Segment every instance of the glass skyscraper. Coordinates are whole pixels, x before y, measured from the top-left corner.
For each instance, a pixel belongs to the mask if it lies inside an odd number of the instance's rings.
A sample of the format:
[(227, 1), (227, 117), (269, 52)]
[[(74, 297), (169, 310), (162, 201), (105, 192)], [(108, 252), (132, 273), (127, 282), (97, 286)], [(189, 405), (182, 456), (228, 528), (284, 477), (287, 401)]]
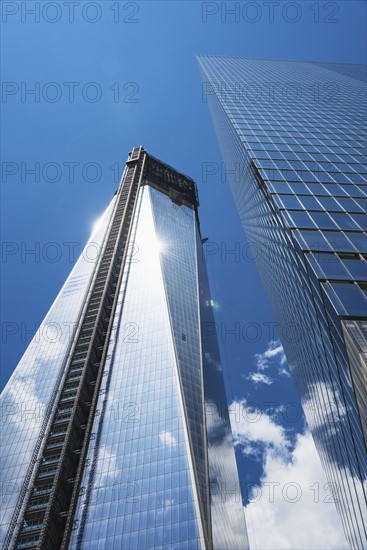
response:
[(209, 343), (201, 334), (202, 323), (214, 323), (198, 218), (198, 197), (194, 181), (153, 157), (140, 147), (131, 152), (119, 187), (57, 298), (14, 372), (1, 397), (2, 417), (2, 481), (1, 542), (3, 548), (28, 549), (183, 549), (248, 549), (246, 528), (217, 341), (212, 336)]
[(237, 208), (250, 245), (254, 247), (254, 255), (305, 410), (347, 537), (352, 548), (366, 548), (366, 522), (367, 360), (366, 331), (367, 327), (366, 212), (367, 179), (366, 158), (366, 66), (356, 65), (208, 56), (198, 56), (203, 79), (203, 100), (209, 103)]

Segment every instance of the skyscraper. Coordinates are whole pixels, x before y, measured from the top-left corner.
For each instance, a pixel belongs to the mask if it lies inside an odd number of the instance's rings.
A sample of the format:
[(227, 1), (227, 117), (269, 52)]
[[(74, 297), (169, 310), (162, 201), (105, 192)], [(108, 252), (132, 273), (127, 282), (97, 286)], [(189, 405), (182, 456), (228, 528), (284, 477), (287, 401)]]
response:
[(215, 548), (242, 549), (248, 547), (246, 529), (217, 342), (202, 337), (201, 325), (214, 321), (198, 221), (198, 197), (194, 181), (153, 157), (141, 147), (130, 152), (120, 185), (66, 282), (10, 379), (2, 395), (2, 472), (3, 494), (1, 531), (3, 547), (28, 548), (142, 549), (146, 548), (193, 549)]
[(366, 338), (367, 321), (366, 218), (366, 67), (359, 65), (301, 62), (209, 56), (198, 56), (203, 79), (203, 100), (209, 103), (237, 208), (250, 245), (254, 247), (254, 255), (305, 410), (348, 540), (353, 548), (366, 548), (366, 493), (367, 389)]

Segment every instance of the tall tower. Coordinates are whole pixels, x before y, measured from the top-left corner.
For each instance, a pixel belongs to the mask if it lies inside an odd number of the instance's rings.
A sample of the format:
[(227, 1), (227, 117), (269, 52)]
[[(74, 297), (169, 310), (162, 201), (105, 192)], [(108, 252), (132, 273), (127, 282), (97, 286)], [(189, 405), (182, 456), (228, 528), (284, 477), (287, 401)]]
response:
[(4, 548), (73, 549), (215, 548), (242, 549), (248, 547), (245, 522), (217, 342), (215, 337), (202, 338), (202, 330), (213, 318), (197, 213), (198, 199), (194, 181), (153, 157), (140, 146), (129, 154), (121, 184), (41, 326), (15, 370), (2, 395), (2, 481), (4, 489), (1, 536)]
[(366, 548), (367, 408), (367, 358), (366, 331), (367, 327), (366, 210), (367, 183), (366, 152), (366, 67), (361, 65), (301, 62), (207, 56), (198, 56), (203, 78), (203, 100), (209, 102), (227, 172), (232, 172), (230, 183), (239, 214), (249, 242), (253, 246), (257, 264), (305, 410), (351, 548)]

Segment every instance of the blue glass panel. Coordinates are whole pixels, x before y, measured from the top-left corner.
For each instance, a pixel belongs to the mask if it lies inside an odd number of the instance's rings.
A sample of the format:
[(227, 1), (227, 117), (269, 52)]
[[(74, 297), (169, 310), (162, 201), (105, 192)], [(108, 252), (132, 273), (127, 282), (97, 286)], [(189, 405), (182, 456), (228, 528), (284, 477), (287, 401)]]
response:
[(79, 316), (89, 289), (89, 285), (98, 262), (103, 245), (104, 236), (115, 205), (115, 199), (113, 199), (98, 223), (75, 266), (17, 366), (1, 395), (1, 434), (2, 450), (1, 475), (3, 486), (8, 488), (2, 502), (0, 517), (0, 542), (4, 538), (21, 492), (23, 480), (31, 473), (38, 459), (39, 447), (47, 428), (64, 373), (62, 367), (78, 326)]
[(367, 299), (357, 284), (336, 283), (323, 283), (323, 287), (331, 299), (337, 309), (338, 313), (342, 315), (356, 316), (365, 317), (367, 314)]
[[(242, 166), (243, 178), (239, 181), (233, 177), (229, 179), (236, 205), (249, 242), (253, 242), (264, 252), (256, 261), (276, 321), (281, 328), (293, 323), (300, 328), (298, 341), (294, 343), (284, 340), (283, 344), (329, 481), (339, 488), (338, 509), (351, 547), (361, 549), (366, 547), (366, 505), (363, 487), (367, 479), (367, 459), (365, 443), (367, 439), (366, 389), (360, 381), (361, 357), (356, 351), (355, 334), (366, 350), (366, 338), (358, 329), (348, 331), (348, 343), (344, 336), (341, 315), (363, 314), (363, 294), (358, 285), (353, 284), (353, 272), (357, 277), (361, 266), (344, 270), (344, 253), (358, 255), (366, 252), (365, 220), (357, 216), (365, 214), (366, 178), (365, 137), (367, 133), (365, 111), (366, 90), (365, 67), (354, 65), (207, 56), (198, 56), (204, 82), (212, 87), (208, 99), (226, 166)], [(318, 262), (321, 252), (340, 252), (341, 258), (333, 266)], [(284, 91), (291, 82), (297, 84), (302, 92), (298, 100), (291, 103)], [(258, 93), (257, 98), (241, 92), (251, 82), (256, 82)], [(346, 284), (335, 287), (321, 280), (331, 277)], [(336, 403), (336, 409), (325, 415), (325, 403)], [(334, 84), (334, 95), (325, 97), (323, 93), (330, 90), (330, 83)], [(299, 199), (306, 211), (300, 212), (295, 198)], [(274, 209), (274, 203), (281, 209), (286, 205), (289, 211)], [(264, 189), (265, 184), (272, 196), (271, 201)], [(262, 166), (256, 174), (253, 166)], [(274, 84), (269, 94), (269, 81)], [(314, 257), (307, 255), (314, 250)]]
[[(143, 187), (140, 191), (133, 222), (130, 251), (119, 290), (118, 303), (105, 368), (98, 406), (100, 412), (94, 419), (93, 432), (96, 436), (91, 438), (75, 518), (75, 527), (69, 548), (110, 548), (116, 550), (123, 548), (143, 548), (154, 539), (152, 547), (175, 547), (180, 526), (187, 535), (181, 546), (200, 549), (204, 547), (203, 529), (182, 396), (179, 381), (177, 360), (161, 264), (161, 255), (169, 252), (172, 243), (168, 234), (164, 240), (157, 236), (153, 217), (149, 187)], [(193, 241), (193, 219), (187, 227), (181, 226), (181, 239)], [(195, 263), (185, 268), (195, 270)]]
[(359, 280), (367, 280), (367, 263), (365, 260), (347, 259), (343, 258), (343, 262), (346, 267), (351, 274), (354, 279)]

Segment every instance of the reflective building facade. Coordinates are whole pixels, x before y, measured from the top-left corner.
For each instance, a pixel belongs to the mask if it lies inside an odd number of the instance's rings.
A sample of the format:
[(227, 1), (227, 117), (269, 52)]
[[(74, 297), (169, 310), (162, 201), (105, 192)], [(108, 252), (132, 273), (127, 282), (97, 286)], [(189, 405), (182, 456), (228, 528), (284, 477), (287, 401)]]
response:
[(203, 101), (209, 103), (238, 212), (254, 255), (305, 410), (347, 537), (352, 548), (366, 548), (366, 501), (367, 381), (366, 348), (367, 310), (366, 287), (367, 276), (366, 205), (367, 186), (366, 149), (366, 66), (356, 65), (284, 61), (208, 56), (198, 56), (203, 80)]
[[(151, 156), (141, 146), (130, 153), (120, 186), (56, 300), (13, 374), (2, 395), (2, 483), (5, 488), (1, 516), (1, 535), (3, 548), (133, 549), (242, 549), (248, 547), (246, 528), (219, 354), (215, 337), (208, 344), (202, 336), (202, 322), (214, 323), (197, 213), (198, 201), (195, 182)], [(98, 251), (93, 262), (91, 250)]]

